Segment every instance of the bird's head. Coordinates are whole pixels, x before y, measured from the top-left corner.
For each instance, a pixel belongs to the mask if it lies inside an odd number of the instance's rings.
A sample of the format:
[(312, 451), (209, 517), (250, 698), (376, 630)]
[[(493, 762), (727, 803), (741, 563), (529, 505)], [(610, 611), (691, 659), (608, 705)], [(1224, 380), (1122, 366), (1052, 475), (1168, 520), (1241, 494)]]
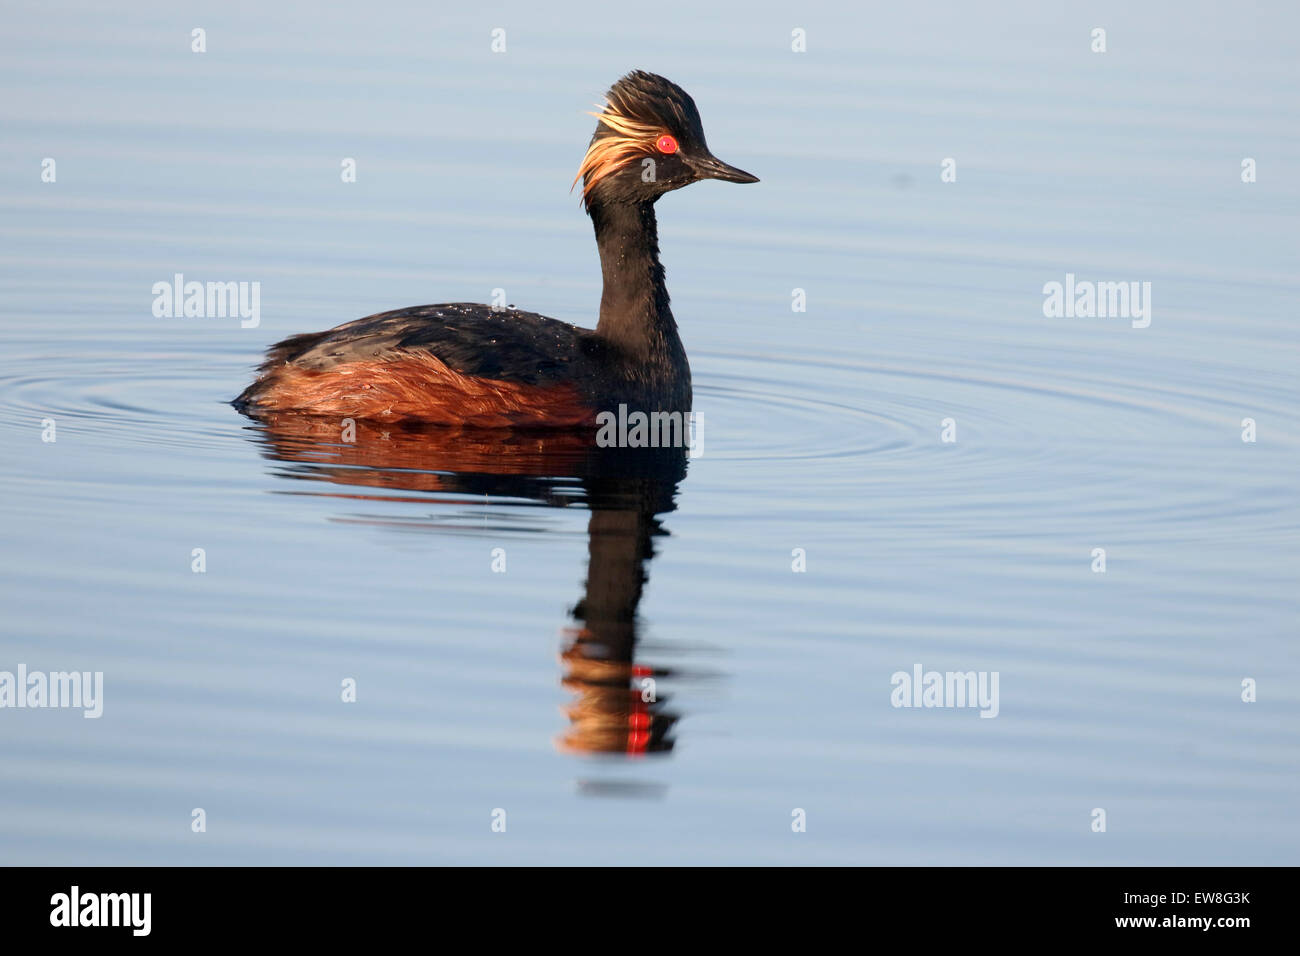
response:
[(583, 182), (583, 201), (589, 209), (594, 202), (613, 203), (653, 202), (662, 194), (706, 178), (738, 183), (758, 182), (755, 176), (720, 161), (709, 151), (697, 108), (691, 97), (675, 84), (656, 74), (634, 70), (615, 83), (607, 93), (605, 107), (593, 114), (599, 122), (573, 185)]

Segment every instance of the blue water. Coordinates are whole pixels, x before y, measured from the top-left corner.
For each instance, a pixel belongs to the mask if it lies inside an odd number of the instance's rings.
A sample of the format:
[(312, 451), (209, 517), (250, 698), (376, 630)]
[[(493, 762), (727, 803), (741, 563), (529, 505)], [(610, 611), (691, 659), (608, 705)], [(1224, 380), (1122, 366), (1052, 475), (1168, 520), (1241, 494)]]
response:
[[(439, 863), (1294, 864), (1300, 861), (1300, 599), (1297, 214), (1300, 210), (1300, 85), (1292, 5), (1083, 4), (917, 5), (531, 5), (93, 4), (9, 2), (0, 59), (0, 669), (103, 671), (103, 717), (68, 709), (0, 709), (0, 863)], [(491, 298), (592, 325), (601, 281), (589, 224), (568, 188), (594, 122), (583, 113), (623, 71), (659, 71), (694, 94), (716, 154), (762, 177), (761, 185), (697, 184), (659, 202), (661, 248), (705, 426), (702, 456), (636, 478), (567, 449), (472, 438), (370, 434), (352, 448), (327, 435), (270, 433), (228, 407), (269, 342), (393, 307)], [(999, 713), (891, 707), (891, 674), (923, 669), (1000, 674)], [(1151, 282), (1151, 322), (1043, 315), (1043, 286), (1071, 273), (1082, 280)], [(244, 329), (237, 318), (155, 318), (152, 284), (186, 279), (261, 283), (260, 324)], [(659, 700), (637, 711), (662, 735), (629, 756), (629, 680), (653, 676)], [(206, 29), (207, 52), (190, 52), (192, 28)], [(1107, 30), (1106, 53), (1089, 50), (1094, 27)], [(341, 182), (342, 159), (356, 159), (357, 182)]]

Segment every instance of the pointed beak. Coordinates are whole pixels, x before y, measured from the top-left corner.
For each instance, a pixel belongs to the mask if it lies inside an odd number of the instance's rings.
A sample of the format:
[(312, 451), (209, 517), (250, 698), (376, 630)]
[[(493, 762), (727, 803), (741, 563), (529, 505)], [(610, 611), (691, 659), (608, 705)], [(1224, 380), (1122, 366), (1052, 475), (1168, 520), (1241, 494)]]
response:
[(687, 163), (701, 179), (716, 179), (728, 182), (739, 183), (754, 183), (759, 182), (758, 177), (723, 162), (710, 154), (702, 158), (687, 160)]

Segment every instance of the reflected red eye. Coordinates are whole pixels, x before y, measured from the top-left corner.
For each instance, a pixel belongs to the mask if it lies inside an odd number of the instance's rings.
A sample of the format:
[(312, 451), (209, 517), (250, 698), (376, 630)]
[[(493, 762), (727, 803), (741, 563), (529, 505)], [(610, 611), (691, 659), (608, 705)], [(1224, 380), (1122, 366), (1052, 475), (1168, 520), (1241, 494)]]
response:
[(674, 154), (678, 149), (678, 144), (676, 140), (673, 136), (665, 134), (656, 140), (656, 147), (661, 153), (668, 154)]

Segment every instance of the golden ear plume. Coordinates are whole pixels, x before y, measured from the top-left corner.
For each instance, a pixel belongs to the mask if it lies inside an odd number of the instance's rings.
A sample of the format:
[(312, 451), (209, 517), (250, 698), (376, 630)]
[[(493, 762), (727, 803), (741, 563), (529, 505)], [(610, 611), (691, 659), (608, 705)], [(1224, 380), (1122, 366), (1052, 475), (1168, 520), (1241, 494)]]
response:
[(654, 142), (665, 132), (661, 127), (634, 119), (617, 111), (613, 104), (607, 102), (600, 112), (587, 113), (597, 118), (617, 135), (598, 137), (591, 143), (570, 189), (586, 177), (582, 198), (584, 202), (588, 201), (591, 191), (602, 179), (620, 168), (636, 155), (652, 153)]

